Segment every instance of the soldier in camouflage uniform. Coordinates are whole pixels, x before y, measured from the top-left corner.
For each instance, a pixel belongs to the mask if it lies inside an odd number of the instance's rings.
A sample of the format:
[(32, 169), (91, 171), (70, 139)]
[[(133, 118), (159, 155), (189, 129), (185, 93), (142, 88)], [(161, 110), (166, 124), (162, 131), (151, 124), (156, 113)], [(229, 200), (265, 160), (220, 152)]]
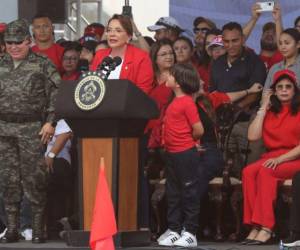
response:
[(27, 197), (31, 204), (32, 208), (32, 213), (33, 243), (39, 243), (44, 242), (44, 213), (46, 201), (46, 191), (48, 174), (48, 170), (43, 157), (43, 144), (46, 144), (54, 133), (55, 118), (54, 111), (54, 104), (57, 92), (57, 88), (60, 83), (60, 77), (55, 67), (46, 57), (33, 53), (30, 48), (31, 39), (28, 24), (24, 19), (19, 19), (8, 24), (4, 36), (7, 52), (0, 60), (0, 194), (3, 196), (7, 218), (7, 233), (1, 240), (2, 243), (14, 242), (18, 241), (18, 230), (19, 224), (20, 204), (23, 194)]

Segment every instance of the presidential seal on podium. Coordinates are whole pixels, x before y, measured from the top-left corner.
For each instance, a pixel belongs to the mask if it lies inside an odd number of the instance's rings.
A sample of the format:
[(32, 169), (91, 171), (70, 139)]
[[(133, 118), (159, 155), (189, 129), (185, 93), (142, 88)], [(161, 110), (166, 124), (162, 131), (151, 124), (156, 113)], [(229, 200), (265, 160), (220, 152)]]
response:
[(74, 99), (77, 106), (79, 108), (82, 110), (87, 111), (93, 110), (98, 107), (101, 103), (104, 97), (106, 89), (105, 86), (103, 79), (101, 78), (101, 74), (97, 72), (88, 72), (84, 74), (82, 78), (78, 83), (75, 89), (74, 95)]

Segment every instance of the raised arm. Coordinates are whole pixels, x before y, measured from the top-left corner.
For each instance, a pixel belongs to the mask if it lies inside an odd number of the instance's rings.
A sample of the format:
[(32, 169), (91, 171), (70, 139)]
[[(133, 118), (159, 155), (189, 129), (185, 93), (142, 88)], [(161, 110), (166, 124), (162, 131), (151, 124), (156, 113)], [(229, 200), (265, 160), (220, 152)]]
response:
[(280, 3), (275, 3), (274, 9), (272, 13), (273, 18), (275, 23), (276, 30), (276, 34), (277, 46), (279, 42), (280, 34), (282, 33), (283, 29), (282, 19), (281, 12), (281, 8), (279, 4)]
[(135, 46), (136, 46), (145, 51), (149, 53), (150, 51), (150, 47), (144, 37), (143, 38), (141, 31), (140, 33), (133, 19), (132, 17), (131, 19), (132, 26), (133, 28), (133, 32), (136, 38), (135, 43), (134, 41)]
[(262, 136), (262, 131), (264, 119), (267, 111), (269, 107), (270, 101), (270, 96), (273, 94), (271, 90), (266, 90), (268, 91), (263, 92), (262, 100), (260, 109), (259, 109), (255, 118), (251, 123), (248, 130), (248, 140), (253, 141), (259, 140)]
[(261, 14), (258, 10), (260, 9), (260, 6), (256, 3), (252, 6), (251, 13), (251, 17), (247, 24), (243, 27), (243, 33), (245, 38), (245, 42), (247, 40), (256, 24), (257, 21)]
[(257, 83), (255, 83), (248, 89), (240, 91), (232, 92), (225, 93), (228, 95), (228, 96), (231, 102), (233, 102), (245, 97), (249, 95), (258, 93), (262, 91), (263, 87), (261, 84)]

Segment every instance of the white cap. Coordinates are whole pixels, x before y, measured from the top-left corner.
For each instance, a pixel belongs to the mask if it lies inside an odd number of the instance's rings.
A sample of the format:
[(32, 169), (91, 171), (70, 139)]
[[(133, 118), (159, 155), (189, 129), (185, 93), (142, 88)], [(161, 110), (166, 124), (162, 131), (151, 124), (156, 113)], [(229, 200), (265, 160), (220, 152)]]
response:
[(185, 31), (180, 27), (180, 26), (176, 19), (172, 17), (162, 17), (154, 24), (156, 25), (149, 26), (146, 28), (150, 31), (156, 31), (162, 29), (172, 28), (177, 29), (181, 32)]
[(224, 47), (223, 41), (222, 39), (222, 35), (219, 35), (215, 37), (208, 46), (208, 48), (209, 48), (213, 46), (220, 46)]

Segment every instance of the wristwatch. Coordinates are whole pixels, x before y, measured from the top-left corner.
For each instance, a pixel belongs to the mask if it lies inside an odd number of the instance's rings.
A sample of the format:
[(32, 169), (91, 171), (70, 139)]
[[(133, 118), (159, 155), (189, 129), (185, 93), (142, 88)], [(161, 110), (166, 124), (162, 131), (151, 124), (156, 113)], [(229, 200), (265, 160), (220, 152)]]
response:
[(54, 159), (56, 156), (56, 154), (50, 151), (47, 155), (47, 157), (52, 158), (50, 159)]

